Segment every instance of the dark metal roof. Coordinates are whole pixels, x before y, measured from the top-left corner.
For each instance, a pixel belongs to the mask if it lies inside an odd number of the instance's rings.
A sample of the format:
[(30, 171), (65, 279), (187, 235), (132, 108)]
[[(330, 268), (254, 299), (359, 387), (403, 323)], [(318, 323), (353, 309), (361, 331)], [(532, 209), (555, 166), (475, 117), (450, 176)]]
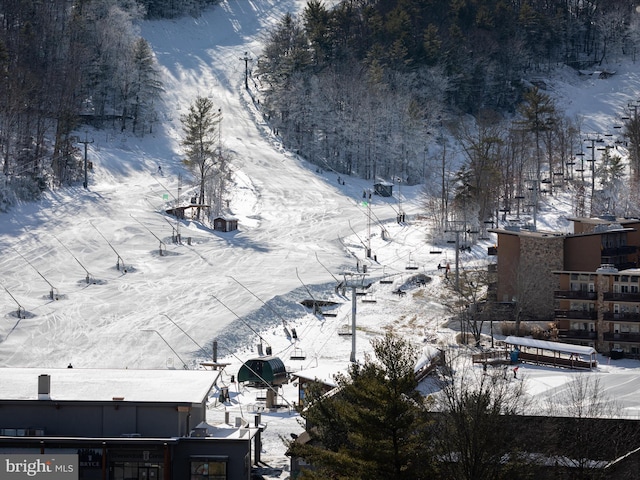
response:
[(243, 364), (238, 373), (238, 382), (249, 382), (259, 384), (264, 384), (277, 385), (287, 383), (287, 374), (285, 366), (280, 358), (273, 356), (265, 356), (248, 360)]

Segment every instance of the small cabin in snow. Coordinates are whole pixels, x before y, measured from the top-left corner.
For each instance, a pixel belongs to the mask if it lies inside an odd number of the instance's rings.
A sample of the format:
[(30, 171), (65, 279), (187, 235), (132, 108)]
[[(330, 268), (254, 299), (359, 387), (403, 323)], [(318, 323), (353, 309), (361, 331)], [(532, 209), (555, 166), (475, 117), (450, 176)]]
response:
[(219, 231), (227, 232), (237, 230), (238, 226), (238, 220), (234, 218), (218, 217), (214, 219), (214, 230)]
[(393, 193), (393, 185), (392, 183), (384, 182), (379, 182), (374, 184), (374, 193), (377, 195), (384, 197), (391, 197)]

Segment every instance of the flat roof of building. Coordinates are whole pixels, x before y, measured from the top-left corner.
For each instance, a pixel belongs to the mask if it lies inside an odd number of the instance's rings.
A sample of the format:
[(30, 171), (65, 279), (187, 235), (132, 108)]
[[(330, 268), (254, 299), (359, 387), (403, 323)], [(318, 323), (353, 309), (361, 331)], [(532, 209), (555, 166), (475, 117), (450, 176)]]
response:
[(618, 223), (613, 224), (604, 222), (596, 224), (606, 227), (601, 229), (597, 229), (593, 231), (578, 233), (569, 233), (554, 231), (532, 230), (524, 228), (503, 228), (505, 229), (496, 228), (488, 229), (487, 231), (492, 233), (526, 237), (543, 238), (556, 238), (560, 237), (569, 238), (575, 238), (589, 236), (601, 235), (605, 233), (620, 232), (630, 232), (637, 231), (633, 228), (625, 227)]
[(504, 234), (518, 236), (525, 236), (543, 238), (547, 238), (564, 237), (569, 234), (561, 232), (555, 231), (533, 230), (526, 228), (511, 227), (509, 228), (493, 228), (486, 230), (489, 232), (499, 234)]
[(50, 399), (60, 401), (92, 401), (97, 402), (108, 401), (170, 403), (201, 403), (208, 395), (215, 382), (217, 372), (208, 370), (143, 370), (121, 369), (43, 368), (0, 368), (0, 401), (11, 400), (38, 400), (38, 380), (40, 375), (45, 374), (50, 375)]
[(640, 268), (632, 268), (620, 270), (606, 269), (600, 269), (600, 268), (594, 271), (572, 270), (559, 270), (551, 272), (557, 274), (584, 274), (595, 275), (599, 274), (606, 275), (625, 275), (640, 276)]
[(636, 218), (628, 218), (609, 216), (603, 216), (601, 217), (567, 217), (567, 220), (577, 222), (588, 224), (598, 225), (605, 224), (618, 223), (622, 225), (629, 224), (640, 223), (640, 219)]
[(597, 353), (595, 349), (591, 347), (565, 343), (540, 340), (530, 338), (522, 337), (509, 336), (504, 339), (505, 344), (535, 348), (566, 353), (572, 353), (582, 355), (594, 355)]

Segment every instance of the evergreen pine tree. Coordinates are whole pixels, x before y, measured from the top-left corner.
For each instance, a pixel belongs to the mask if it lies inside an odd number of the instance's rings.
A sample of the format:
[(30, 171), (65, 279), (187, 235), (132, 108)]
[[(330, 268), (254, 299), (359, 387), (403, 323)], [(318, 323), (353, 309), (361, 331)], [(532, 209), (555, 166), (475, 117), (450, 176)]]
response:
[(423, 397), (415, 390), (416, 384), (414, 369), (416, 357), (413, 347), (406, 341), (390, 333), (382, 338), (372, 342), (376, 359), (367, 358), (363, 364), (352, 364), (347, 375), (338, 378), (338, 391), (333, 395), (322, 396), (316, 391), (308, 391), (309, 406), (301, 414), (312, 427), (310, 431), (313, 441), (304, 445), (296, 442), (291, 443), (291, 453), (306, 459), (314, 465), (314, 471), (305, 471), (302, 478), (405, 479), (432, 478), (431, 457), (428, 445), (429, 424)]
[(143, 133), (145, 122), (151, 123), (154, 116), (154, 101), (161, 95), (162, 87), (152, 50), (146, 40), (140, 38), (135, 42), (133, 57), (135, 73), (135, 78), (133, 84), (133, 104), (132, 108), (133, 124), (133, 131)]

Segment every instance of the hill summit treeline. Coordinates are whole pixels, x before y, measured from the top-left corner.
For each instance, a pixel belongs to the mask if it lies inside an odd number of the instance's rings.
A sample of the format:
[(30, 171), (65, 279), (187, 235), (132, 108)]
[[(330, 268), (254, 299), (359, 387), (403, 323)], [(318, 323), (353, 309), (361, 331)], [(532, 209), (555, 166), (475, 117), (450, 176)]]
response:
[(300, 16), (286, 15), (270, 34), (255, 72), (256, 84), (264, 94), (263, 105), (273, 126), (289, 148), (295, 149), (314, 162), (343, 173), (354, 173), (367, 178), (400, 179), (410, 183), (422, 182), (430, 168), (427, 150), (442, 134), (443, 121), (469, 114), (478, 117), (488, 111), (498, 112), (502, 118), (516, 113), (531, 83), (561, 65), (581, 69), (635, 55), (638, 35), (636, 11), (633, 2), (618, 0), (346, 0), (329, 9), (322, 0), (310, 0)]

